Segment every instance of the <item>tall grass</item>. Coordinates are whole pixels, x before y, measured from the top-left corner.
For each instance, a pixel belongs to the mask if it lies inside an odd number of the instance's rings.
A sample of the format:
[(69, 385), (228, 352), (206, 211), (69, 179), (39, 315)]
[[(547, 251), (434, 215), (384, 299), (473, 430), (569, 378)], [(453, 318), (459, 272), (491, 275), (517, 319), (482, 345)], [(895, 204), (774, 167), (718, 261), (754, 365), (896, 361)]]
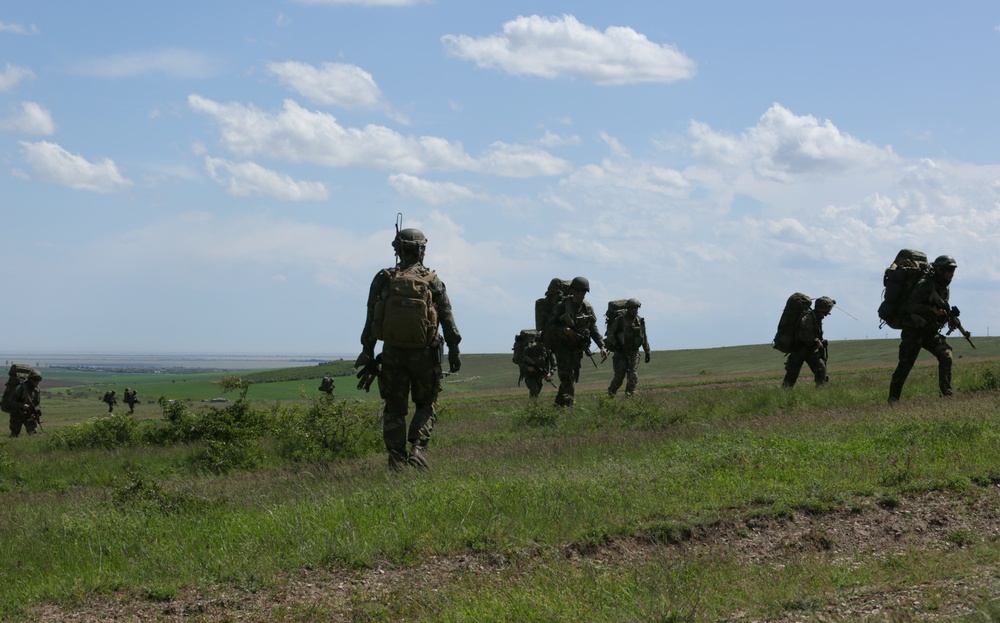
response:
[[(956, 397), (937, 399), (933, 369), (917, 368), (894, 409), (885, 402), (888, 379), (884, 370), (860, 370), (840, 375), (827, 387), (783, 390), (775, 377), (746, 377), (738, 381), (655, 384), (632, 399), (609, 399), (598, 391), (582, 391), (575, 409), (562, 409), (524, 395), (464, 394), (443, 400), (430, 454), (431, 471), (394, 474), (387, 469), (381, 446), (378, 402), (314, 399), (261, 406), (246, 399), (254, 386), (237, 384), (242, 394), (227, 406), (194, 413), (185, 403), (162, 402), (160, 419), (139, 421), (118, 413), (33, 437), (0, 441), (0, 570), (0, 616), (31, 619), (35, 603), (69, 603), (81, 596), (124, 590), (152, 599), (170, 599), (186, 586), (224, 585), (264, 590), (283, 574), (305, 568), (356, 572), (382, 565), (405, 569), (438, 557), (477, 556), (494, 562), (495, 573), (448, 572), (432, 592), (402, 584), (372, 601), (359, 588), (352, 603), (356, 617), (464, 621), (537, 620), (716, 620), (740, 612), (755, 617), (819, 610), (836, 595), (862, 587), (917, 586), (935, 579), (970, 578), (997, 561), (1000, 547), (980, 534), (953, 532), (950, 548), (892, 553), (858, 551), (847, 568), (824, 556), (824, 535), (813, 535), (818, 549), (758, 568), (722, 549), (689, 548), (684, 545), (720, 524), (810, 516), (867, 508), (896, 509), (931, 493), (965, 503), (990, 496), (1000, 478), (1000, 420), (993, 381), (1000, 366), (987, 360), (956, 366)], [(602, 565), (599, 552), (617, 542), (646, 543), (623, 565)]]

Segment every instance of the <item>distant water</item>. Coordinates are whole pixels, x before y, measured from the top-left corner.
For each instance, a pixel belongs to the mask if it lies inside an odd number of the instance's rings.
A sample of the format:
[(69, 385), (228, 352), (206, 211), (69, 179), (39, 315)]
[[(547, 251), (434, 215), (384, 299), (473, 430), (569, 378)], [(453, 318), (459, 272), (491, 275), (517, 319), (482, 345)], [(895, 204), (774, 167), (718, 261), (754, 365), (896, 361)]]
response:
[(351, 358), (354, 356), (337, 354), (332, 355), (214, 354), (22, 354), (0, 354), (5, 361), (5, 367), (15, 363), (22, 363), (39, 368), (65, 367), (76, 368), (102, 368), (173, 369), (180, 368), (214, 370), (247, 370), (312, 366), (329, 361)]

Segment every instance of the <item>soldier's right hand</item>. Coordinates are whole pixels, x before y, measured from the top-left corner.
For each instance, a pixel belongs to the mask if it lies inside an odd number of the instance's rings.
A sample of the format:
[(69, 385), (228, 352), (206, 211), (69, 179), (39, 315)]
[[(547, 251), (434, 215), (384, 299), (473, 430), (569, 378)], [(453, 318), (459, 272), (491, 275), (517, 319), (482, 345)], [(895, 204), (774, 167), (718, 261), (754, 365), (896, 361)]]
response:
[(357, 358), (354, 364), (354, 368), (362, 367), (368, 364), (371, 358), (366, 352), (362, 352)]

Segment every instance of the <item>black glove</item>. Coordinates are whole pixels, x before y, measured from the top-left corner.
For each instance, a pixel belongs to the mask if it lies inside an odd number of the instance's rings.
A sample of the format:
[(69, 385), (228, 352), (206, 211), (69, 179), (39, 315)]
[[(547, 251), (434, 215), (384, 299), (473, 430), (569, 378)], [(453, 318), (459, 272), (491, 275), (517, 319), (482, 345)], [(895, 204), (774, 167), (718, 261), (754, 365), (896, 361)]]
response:
[(646, 352), (645, 355), (645, 363), (649, 363), (651, 358), (651, 354), (648, 352)]
[(458, 349), (457, 348), (453, 348), (448, 351), (449, 371), (452, 373), (456, 373), (460, 371), (461, 367), (461, 362)]

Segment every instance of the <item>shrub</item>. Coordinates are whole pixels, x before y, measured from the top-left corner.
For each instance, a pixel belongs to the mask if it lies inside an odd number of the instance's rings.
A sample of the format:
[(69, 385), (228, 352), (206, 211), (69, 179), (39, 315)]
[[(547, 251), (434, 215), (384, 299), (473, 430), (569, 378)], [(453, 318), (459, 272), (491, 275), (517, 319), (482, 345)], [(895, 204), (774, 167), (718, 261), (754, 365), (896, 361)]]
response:
[(554, 427), (558, 422), (562, 409), (549, 403), (542, 403), (536, 399), (527, 402), (523, 408), (514, 412), (513, 421), (515, 426), (525, 428), (535, 428)]
[(255, 442), (243, 439), (226, 441), (208, 440), (189, 455), (186, 462), (191, 469), (197, 472), (210, 472), (214, 474), (225, 474), (238, 469), (248, 470), (256, 468), (263, 462), (264, 452)]
[(155, 481), (147, 481), (139, 472), (132, 470), (127, 470), (121, 482), (117, 483), (111, 494), (112, 503), (120, 510), (127, 511), (155, 512), (166, 514), (180, 514), (203, 509), (207, 506), (207, 502), (190, 495), (177, 492), (166, 491)]
[(52, 436), (46, 439), (46, 444), (51, 448), (65, 448), (69, 449), (88, 448), (100, 448), (109, 449), (139, 445), (143, 442), (139, 433), (139, 422), (132, 416), (125, 413), (115, 413), (109, 416), (96, 418), (84, 423), (58, 429)]
[(327, 396), (312, 399), (308, 407), (276, 407), (273, 413), (274, 431), (278, 454), (284, 458), (296, 461), (323, 461), (358, 457), (380, 450), (382, 446), (381, 423), (381, 404), (368, 402), (336, 400)]

